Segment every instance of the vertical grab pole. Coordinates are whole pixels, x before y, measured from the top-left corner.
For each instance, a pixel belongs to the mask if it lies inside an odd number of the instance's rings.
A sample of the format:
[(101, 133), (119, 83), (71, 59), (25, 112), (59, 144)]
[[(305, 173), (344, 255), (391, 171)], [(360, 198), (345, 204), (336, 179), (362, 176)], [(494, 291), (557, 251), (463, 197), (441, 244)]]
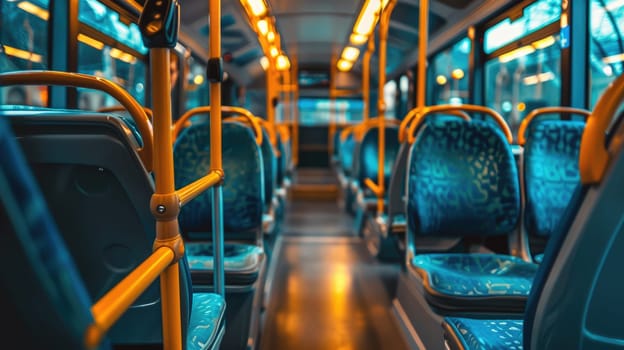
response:
[(334, 150), (336, 146), (334, 143), (334, 134), (336, 133), (337, 125), (336, 121), (337, 117), (335, 111), (336, 85), (335, 81), (337, 68), (336, 65), (337, 61), (334, 54), (332, 57), (330, 68), (330, 74), (329, 107), (329, 135), (328, 142), (330, 146), (329, 149), (329, 156), (331, 160)]
[(426, 75), (428, 36), (428, 24), (429, 0), (420, 0), (419, 27), (419, 48), (418, 71), (416, 95), (417, 99), (417, 103), (416, 107), (421, 108), (425, 107), (426, 85)]
[(374, 32), (368, 37), (367, 49), (364, 54), (362, 65), (363, 65), (362, 79), (363, 81), (363, 100), (364, 104), (363, 117), (363, 121), (365, 122), (369, 119), (370, 111), (370, 63), (373, 51), (375, 50), (374, 43)]
[(171, 113), (170, 76), (162, 73), (169, 71), (169, 50), (176, 46), (179, 27), (179, 5), (177, 0), (147, 0), (145, 4), (139, 20), (139, 25), (145, 45), (150, 49), (151, 63), (152, 94), (154, 117), (153, 166), (156, 183), (155, 191), (150, 202), (150, 208), (156, 220), (156, 238), (153, 245), (154, 250), (166, 247), (175, 253), (174, 261), (160, 274), (160, 284), (162, 305), (163, 348), (167, 350), (182, 349), (182, 343), (180, 299), (179, 259), (184, 256), (184, 244), (179, 232), (178, 219), (180, 201), (175, 192), (171, 131), (172, 119)]
[[(207, 75), (210, 82), (210, 97), (211, 101), (210, 124), (211, 149), (210, 160), (212, 170), (222, 171), (222, 121), (221, 98), (221, 83), (223, 80), (223, 64), (221, 56), (221, 4), (220, 0), (210, 0), (209, 6), (210, 32), (209, 43), (210, 55)], [(212, 225), (212, 234), (214, 254), (214, 280), (215, 292), (225, 297), (224, 269), (223, 260), (224, 254), (223, 219), (223, 195), (222, 182), (212, 188), (213, 199), (212, 214), (213, 218)]]
[(384, 88), (386, 81), (387, 40), (390, 18), (396, 0), (391, 0), (384, 9), (380, 1), (380, 24), (379, 31), (380, 35), (379, 44), (379, 74), (378, 101), (378, 130), (379, 135), (378, 152), (378, 177), (377, 210), (378, 214), (383, 214), (384, 211), (385, 179), (385, 113)]
[[(296, 88), (294, 94), (295, 107), (294, 114), (292, 135), (293, 135), (292, 143), (293, 153), (292, 151), (293, 165), (296, 167), (299, 161), (299, 109), (298, 105), (299, 97), (299, 87), (297, 82)], [(293, 58), (293, 64), (294, 68), (295, 76), (298, 76), (298, 61), (295, 55)]]

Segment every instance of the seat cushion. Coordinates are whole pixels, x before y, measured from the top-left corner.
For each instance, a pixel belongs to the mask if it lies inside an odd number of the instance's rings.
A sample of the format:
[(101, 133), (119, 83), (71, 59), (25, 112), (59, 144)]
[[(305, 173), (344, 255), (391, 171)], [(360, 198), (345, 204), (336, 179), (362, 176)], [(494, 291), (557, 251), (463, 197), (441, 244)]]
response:
[(490, 350), (506, 349), (507, 350), (519, 350), (523, 348), (522, 334), (523, 334), (523, 320), (505, 319), (494, 320), (488, 319), (476, 319), (445, 317), (443, 325), (445, 333), (445, 338), (451, 350), (459, 349)]
[(434, 306), (445, 310), (510, 312), (522, 312), (532, 285), (533, 278), (538, 268), (537, 264), (526, 262), (516, 257), (496, 254), (421, 254), (413, 258), (412, 264), (423, 279), (427, 300)]
[(193, 293), (193, 306), (188, 332), (186, 349), (191, 350), (199, 350), (216, 348), (222, 335), (221, 333), (226, 305), (224, 298), (220, 295), (212, 293)]
[[(242, 285), (252, 284), (257, 278), (261, 265), (264, 254), (263, 250), (260, 246), (234, 243), (226, 243), (224, 247), (224, 262), (225, 278), (226, 284)], [(214, 261), (213, 247), (212, 243), (194, 242), (190, 242), (185, 245), (194, 285), (195, 284), (212, 284), (212, 273)]]

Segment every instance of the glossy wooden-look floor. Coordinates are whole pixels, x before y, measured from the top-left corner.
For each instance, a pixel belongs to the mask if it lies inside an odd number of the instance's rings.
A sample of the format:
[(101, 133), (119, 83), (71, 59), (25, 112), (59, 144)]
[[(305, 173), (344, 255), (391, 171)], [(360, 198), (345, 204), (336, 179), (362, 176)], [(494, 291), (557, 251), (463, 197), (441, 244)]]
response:
[(272, 265), (276, 262), (268, 298), (268, 306), (263, 318), (264, 329), (260, 342), (262, 350), (277, 349), (394, 349), (399, 350), (407, 348), (390, 308), (400, 266), (381, 263), (371, 257), (361, 239), (352, 235), (352, 219), (339, 208), (335, 200), (307, 202), (296, 200), (290, 203), (281, 236), (278, 240)]

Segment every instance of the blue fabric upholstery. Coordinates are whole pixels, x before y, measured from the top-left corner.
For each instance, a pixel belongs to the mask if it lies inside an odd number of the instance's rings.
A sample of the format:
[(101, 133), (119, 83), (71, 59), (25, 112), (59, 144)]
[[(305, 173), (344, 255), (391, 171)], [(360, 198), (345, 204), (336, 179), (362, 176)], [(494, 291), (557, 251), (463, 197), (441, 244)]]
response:
[(526, 199), (525, 212), (525, 226), (529, 234), (539, 236), (550, 236), (559, 223), (564, 212), (580, 179), (578, 162), (581, 137), (585, 126), (585, 122), (553, 120), (547, 120), (536, 123), (532, 123), (527, 134), (527, 139), (524, 150), (524, 175)]
[[(223, 133), (223, 166), (225, 174), (223, 189), (223, 222), (226, 240), (231, 239), (242, 239), (255, 242), (258, 230), (261, 230), (264, 199), (264, 180), (262, 158), (260, 150), (250, 129), (242, 124), (234, 122), (225, 122), (222, 129)], [(209, 124), (193, 124), (181, 133), (176, 141), (174, 148), (174, 159), (176, 188), (180, 188), (205, 175), (210, 169), (210, 139)], [(212, 198), (211, 191), (206, 191), (183, 207), (180, 214), (179, 220), (183, 233), (188, 236), (192, 232), (201, 234), (204, 240), (211, 239), (212, 223)]]
[[(367, 189), (364, 182), (367, 177), (376, 182), (378, 177), (378, 166), (379, 154), (378, 150), (379, 140), (379, 127), (371, 127), (366, 132), (363, 137), (359, 147), (359, 160), (356, 162), (359, 168), (357, 178), (360, 188)], [(385, 130), (384, 167), (384, 183), (389, 184), (393, 167), (400, 145), (398, 141), (398, 127), (394, 126), (387, 126), (383, 129)], [(372, 192), (365, 190), (366, 196), (375, 196)]]
[(355, 146), (355, 142), (353, 133), (350, 133), (347, 137), (341, 144), (339, 151), (340, 162), (342, 171), (346, 176), (350, 176), (352, 171)]
[(523, 321), (511, 319), (507, 320), (492, 320), (448, 317), (444, 319), (445, 327), (455, 336), (447, 337), (447, 341), (456, 341), (460, 343), (455, 346), (451, 346), (451, 350), (459, 348), (477, 350), (519, 350), (523, 349), (522, 335), (523, 333)]
[[(256, 268), (260, 261), (260, 257), (263, 252), (262, 248), (252, 245), (226, 243), (224, 250), (224, 269), (227, 271), (245, 271)], [(189, 263), (191, 270), (212, 270), (214, 262), (213, 249), (212, 244), (208, 243), (200, 243), (190, 242), (185, 245)]]
[(516, 165), (510, 148), (501, 132), (490, 123), (475, 120), (470, 122), (454, 119), (430, 120), (421, 129), (411, 150), (408, 174), (408, 228), (416, 235), (460, 236), (473, 235), (485, 236), (507, 234), (516, 227), (520, 214), (520, 193)]
[(201, 350), (213, 348), (215, 344), (219, 339), (222, 321), (225, 312), (226, 304), (224, 298), (218, 294), (210, 293), (193, 293), (193, 303), (194, 306), (191, 315), (187, 339), (186, 350)]
[(5, 121), (0, 119), (0, 227), (2, 226), (0, 262), (3, 267), (0, 274), (0, 306), (5, 325), (8, 321), (12, 326), (1, 332), (3, 339), (7, 336), (16, 337), (12, 340), (23, 348), (82, 348), (86, 328), (94, 321), (91, 312), (91, 302), (86, 288), (49, 212), (44, 199), (25, 160), (21, 150), (16, 143)]
[(529, 263), (512, 256), (493, 254), (425, 254), (417, 255), (413, 258), (412, 263), (426, 280), (425, 286), (433, 293), (462, 297), (505, 296), (528, 296), (538, 265)]
[(266, 212), (271, 205), (277, 183), (277, 159), (267, 130), (263, 127), (262, 129), (263, 133), (263, 141), (261, 147), (261, 151), (263, 163), (264, 185), (264, 211)]

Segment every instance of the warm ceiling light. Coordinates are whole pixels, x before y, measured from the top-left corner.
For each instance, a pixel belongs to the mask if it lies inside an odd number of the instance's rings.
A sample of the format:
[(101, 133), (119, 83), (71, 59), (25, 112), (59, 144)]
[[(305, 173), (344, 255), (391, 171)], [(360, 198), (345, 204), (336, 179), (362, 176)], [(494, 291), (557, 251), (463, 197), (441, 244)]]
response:
[(36, 16), (46, 21), (48, 20), (49, 16), (49, 12), (46, 10), (30, 2), (26, 1), (21, 2), (16, 6), (26, 12)]
[(269, 43), (273, 43), (275, 40), (275, 33), (272, 31), (271, 31), (267, 33), (267, 39)]
[(264, 71), (266, 71), (269, 67), (269, 59), (265, 56), (264, 56), (260, 59), (260, 63)]
[(261, 19), (256, 24), (258, 29), (262, 36), (267, 34), (269, 30), (268, 25), (268, 21), (265, 19)]
[(463, 70), (459, 68), (455, 69), (451, 72), (451, 77), (456, 80), (461, 80), (464, 76), (465, 75)]
[(279, 54), (281, 55), (277, 56), (276, 63), (276, 68), (281, 71), (286, 70), (288, 70), (290, 67), (290, 62), (287, 56), (282, 54)]
[(81, 42), (90, 46), (98, 50), (102, 50), (104, 46), (104, 43), (93, 38), (89, 36), (79, 33), (77, 39)]
[(253, 15), (257, 17), (261, 17), (267, 13), (267, 6), (264, 0), (241, 0), (241, 2), (245, 2), (248, 4), (251, 11)]
[(354, 45), (361, 45), (365, 43), (368, 39), (368, 37), (364, 35), (354, 33), (350, 35), (350, 43)]
[(274, 46), (273, 45), (270, 49), (270, 53), (271, 57), (275, 57), (279, 54), (279, 50)]
[(355, 48), (356, 47), (346, 46), (343, 51), (341, 58), (345, 60), (351, 61), (355, 61), (358, 57), (360, 52), (359, 49)]
[(389, 0), (382, 0), (381, 5), (379, 0), (368, 0), (364, 5), (355, 23), (353, 32), (356, 34), (363, 35), (367, 36), (371, 34), (377, 21), (379, 17), (380, 9), (380, 5), (384, 8), (388, 5)]
[(204, 78), (201, 74), (197, 74), (193, 79), (193, 81), (195, 85), (199, 85), (203, 84), (204, 80)]
[(9, 46), (5, 45), (3, 45), (4, 51), (5, 54), (11, 56), (16, 57), (36, 63), (41, 63), (42, 61), (42, 57), (41, 55), (26, 51)]
[(499, 56), (499, 60), (501, 63), (505, 63), (513, 60), (517, 58), (525, 56), (534, 52), (535, 52), (535, 48), (534, 47), (530, 45), (525, 45), (527, 46), (524, 46), (506, 53)]
[(620, 54), (618, 54), (606, 57), (601, 60), (606, 64), (612, 64), (624, 61), (624, 53)]
[(545, 38), (538, 40), (534, 41), (531, 45), (536, 49), (543, 49), (548, 47), (552, 45), (556, 42), (555, 37), (551, 35)]
[(436, 82), (440, 85), (445, 85), (447, 83), (447, 79), (446, 77), (442, 75), (438, 75), (436, 78)]
[(341, 71), (345, 72), (350, 70), (352, 68), (353, 64), (353, 62), (342, 59), (340, 59), (337, 64), (337, 68)]

